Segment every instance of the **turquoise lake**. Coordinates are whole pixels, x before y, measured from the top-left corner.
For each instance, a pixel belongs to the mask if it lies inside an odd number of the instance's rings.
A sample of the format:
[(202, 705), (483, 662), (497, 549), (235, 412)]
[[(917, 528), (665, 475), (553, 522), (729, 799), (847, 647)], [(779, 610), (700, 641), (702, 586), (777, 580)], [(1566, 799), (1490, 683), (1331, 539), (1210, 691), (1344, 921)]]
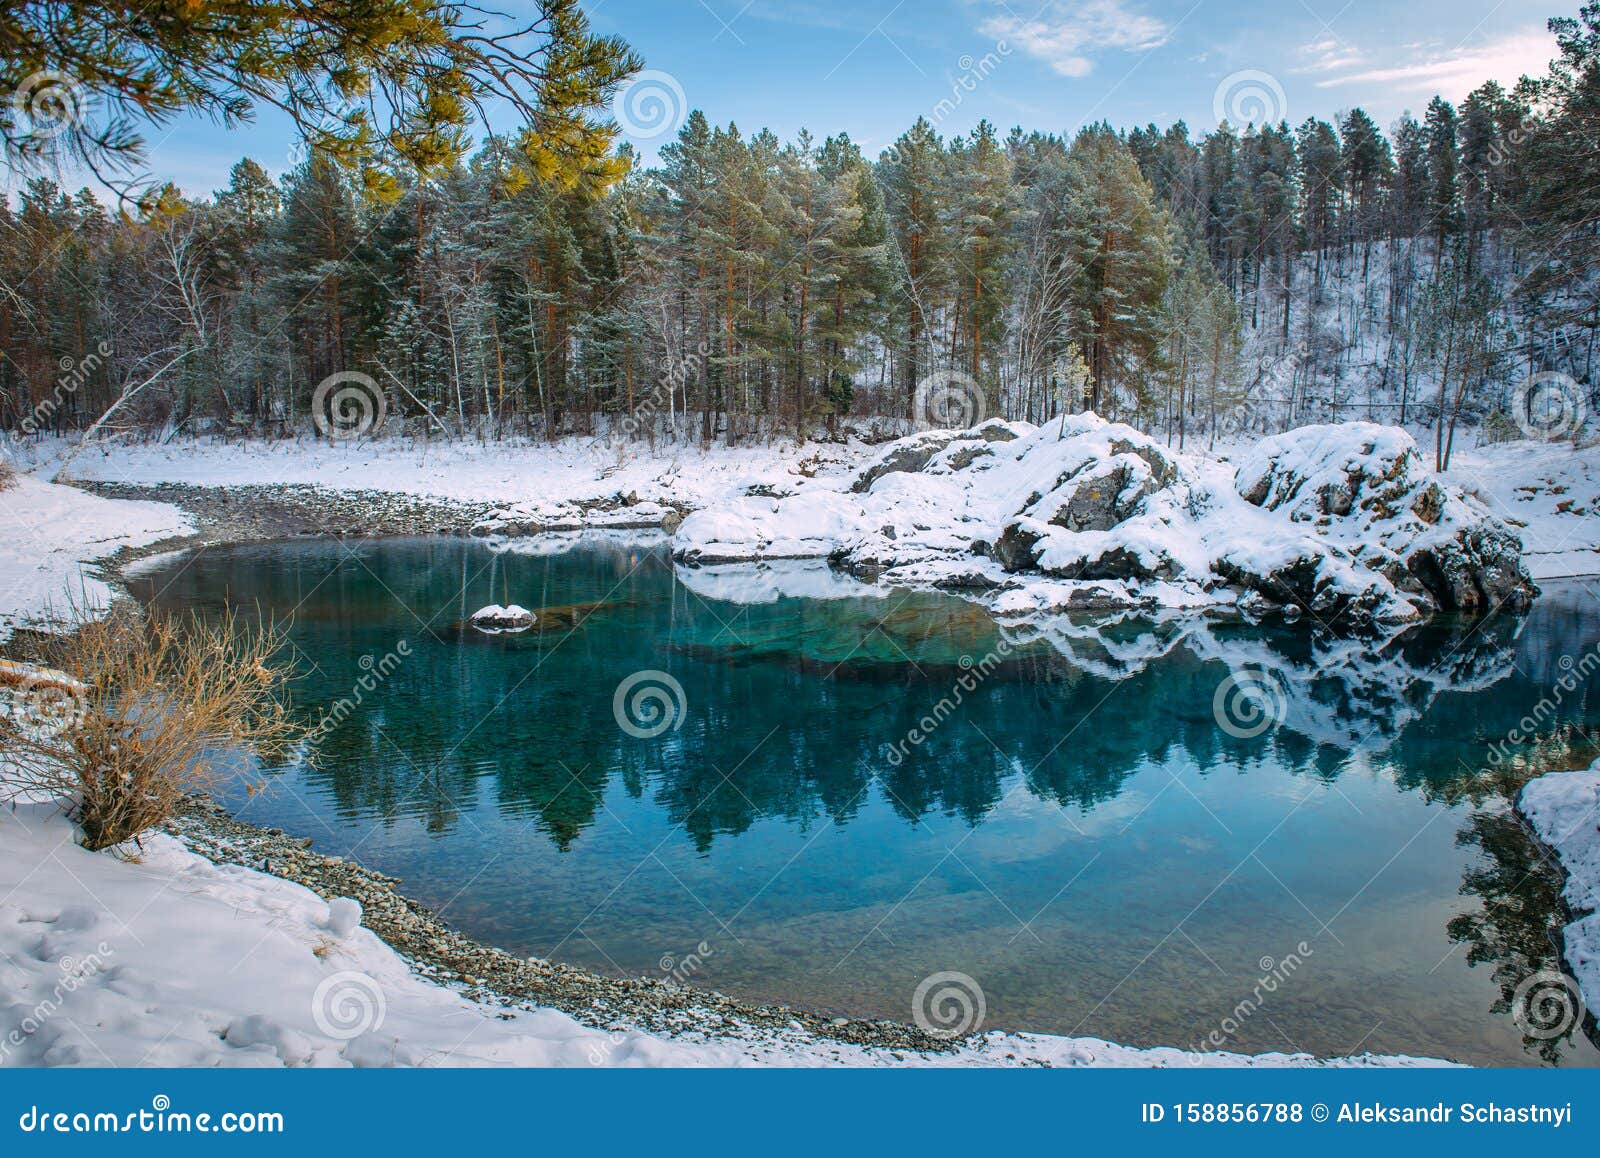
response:
[[(960, 597), (851, 585), (816, 568), (679, 570), (648, 536), (535, 539), (511, 552), (466, 539), (309, 541), (214, 549), (160, 562), (129, 581), (138, 597), (163, 609), (255, 609), (288, 625), (299, 669), (295, 701), (313, 720), (331, 712), (317, 759), (267, 771), (265, 792), (232, 798), (243, 818), (313, 838), (316, 846), (405, 879), (404, 890), (465, 932), (506, 949), (629, 976), (666, 976), (738, 996), (844, 1014), (910, 1020), (917, 983), (941, 970), (969, 974), (985, 994), (985, 1028), (1087, 1035), (1139, 1046), (1423, 1054), (1479, 1064), (1600, 1065), (1583, 1024), (1553, 1038), (1525, 1032), (1511, 1000), (1524, 977), (1559, 966), (1560, 872), (1545, 862), (1508, 802), (1534, 769), (1585, 766), (1600, 753), (1600, 680), (1549, 703), (1564, 664), (1600, 643), (1600, 604), (1584, 586), (1552, 584), (1527, 617), (1439, 621), (1387, 642), (1320, 636), (1308, 626), (1078, 616), (1037, 631), (1006, 626)], [(1217, 718), (1218, 689), (1241, 674), (1270, 683), (1282, 721), (1226, 730)], [(491, 602), (540, 612), (526, 632), (487, 634), (463, 621)], [(1518, 726), (1544, 700), (1534, 728)]]

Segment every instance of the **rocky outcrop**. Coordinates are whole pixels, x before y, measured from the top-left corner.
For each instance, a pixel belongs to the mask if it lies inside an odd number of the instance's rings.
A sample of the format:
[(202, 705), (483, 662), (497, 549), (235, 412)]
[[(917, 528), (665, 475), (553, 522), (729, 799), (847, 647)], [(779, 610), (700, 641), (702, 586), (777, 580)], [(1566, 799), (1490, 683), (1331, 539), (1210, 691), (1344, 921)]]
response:
[(642, 499), (635, 493), (619, 493), (606, 499), (550, 502), (529, 502), (513, 507), (492, 509), (474, 522), (467, 533), (478, 538), (515, 538), (555, 532), (597, 529), (620, 530), (662, 529), (671, 532), (681, 523), (682, 512), (671, 506)]
[(998, 419), (992, 419), (974, 428), (961, 430), (937, 429), (923, 431), (892, 443), (863, 471), (850, 488), (852, 494), (868, 493), (877, 481), (889, 474), (924, 471), (936, 455), (957, 443), (963, 444), (947, 458), (949, 469), (962, 470), (981, 457), (992, 454), (991, 444), (1014, 441), (1019, 435), (1017, 427)]
[[(1484, 611), (1501, 606), (1524, 607), (1537, 592), (1523, 562), (1521, 540), (1477, 501), (1445, 485), (1427, 469), (1412, 438), (1400, 429), (1364, 423), (1304, 427), (1262, 442), (1236, 472), (1235, 489), (1250, 505), (1287, 515), (1289, 521), (1346, 550), (1401, 590), (1443, 610)], [(1287, 575), (1268, 577), (1267, 583), (1290, 581)]]
[(928, 431), (888, 445), (844, 490), (802, 484), (788, 497), (746, 496), (687, 518), (675, 538), (675, 553), (684, 562), (816, 557), (852, 574), (914, 585), (1014, 594), (1042, 581), (1053, 585), (1040, 604), (1071, 606), (1073, 584), (1090, 588), (1097, 605), (1119, 593), (1129, 606), (1174, 601), (1186, 607), (1230, 602), (1258, 610), (1292, 608), (1326, 623), (1415, 619), (1439, 609), (1481, 610), (1525, 603), (1533, 593), (1516, 536), (1478, 503), (1426, 470), (1411, 438), (1401, 430), (1364, 424), (1305, 428), (1263, 441), (1235, 472), (1216, 460), (1179, 455), (1141, 431), (1077, 414), (1036, 429), (994, 421), (964, 432)]

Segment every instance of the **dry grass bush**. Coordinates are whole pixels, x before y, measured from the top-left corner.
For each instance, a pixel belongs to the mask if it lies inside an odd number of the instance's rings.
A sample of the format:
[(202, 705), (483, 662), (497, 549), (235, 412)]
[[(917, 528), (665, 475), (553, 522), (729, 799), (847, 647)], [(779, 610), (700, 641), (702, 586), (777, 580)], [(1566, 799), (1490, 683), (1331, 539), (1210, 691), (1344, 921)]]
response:
[(0, 491), (4, 491), (14, 485), (16, 478), (16, 472), (14, 467), (4, 455), (0, 453)]
[(0, 728), (0, 793), (13, 798), (50, 796), (68, 799), (87, 848), (104, 849), (132, 839), (171, 816), (184, 795), (208, 789), (225, 777), (248, 775), (250, 753), (263, 760), (279, 759), (305, 735), (306, 728), (289, 713), (284, 636), (275, 628), (246, 626), (233, 613), (221, 618), (143, 616), (126, 610), (100, 620), (74, 615), (73, 631), (58, 636), (47, 659), (53, 670), (35, 675), (23, 689), (11, 688), (14, 710)]

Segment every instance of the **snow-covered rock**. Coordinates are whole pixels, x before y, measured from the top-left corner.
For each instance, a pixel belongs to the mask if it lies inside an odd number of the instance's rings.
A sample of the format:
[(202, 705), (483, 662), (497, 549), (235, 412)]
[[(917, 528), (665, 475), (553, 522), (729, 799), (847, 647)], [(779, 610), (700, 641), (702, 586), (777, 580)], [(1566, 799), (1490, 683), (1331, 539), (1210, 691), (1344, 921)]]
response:
[(534, 501), (494, 510), (469, 528), (472, 535), (480, 538), (525, 536), (599, 528), (626, 529), (671, 529), (677, 525), (678, 515), (674, 510), (654, 501), (640, 500), (636, 494), (613, 496), (607, 503), (545, 502)]
[(674, 535), (675, 557), (690, 564), (825, 557), (842, 570), (890, 583), (975, 590), (999, 608), (1242, 604), (1307, 610), (1322, 620), (1405, 622), (1439, 609), (1521, 605), (1534, 593), (1516, 536), (1479, 503), (1426, 470), (1409, 434), (1370, 424), (1304, 428), (1263, 442), (1236, 473), (1215, 460), (1177, 453), (1130, 426), (1080, 413), (1038, 427), (993, 421), (968, 431), (926, 431), (889, 444), (852, 481), (802, 480), (788, 498), (737, 496), (689, 516)]
[(498, 604), (491, 604), (474, 612), (471, 617), (472, 625), (481, 630), (494, 632), (517, 631), (526, 630), (532, 626), (534, 619), (533, 613), (519, 605), (502, 606)]
[(1012, 441), (1032, 431), (1032, 426), (991, 419), (975, 427), (963, 430), (937, 429), (922, 431), (891, 443), (859, 476), (851, 487), (852, 493), (867, 493), (880, 478), (893, 473), (923, 471), (935, 455), (956, 443), (964, 444), (957, 454), (951, 456), (952, 464), (960, 468), (989, 453), (987, 444)]
[(1368, 423), (1309, 426), (1261, 442), (1236, 473), (1235, 487), (1246, 500), (1264, 509), (1286, 513), (1292, 522), (1306, 527), (1406, 592), (1424, 597), (1441, 609), (1484, 610), (1504, 604), (1523, 606), (1534, 593), (1518, 537), (1480, 503), (1442, 481), (1425, 467), (1412, 437), (1400, 429)]

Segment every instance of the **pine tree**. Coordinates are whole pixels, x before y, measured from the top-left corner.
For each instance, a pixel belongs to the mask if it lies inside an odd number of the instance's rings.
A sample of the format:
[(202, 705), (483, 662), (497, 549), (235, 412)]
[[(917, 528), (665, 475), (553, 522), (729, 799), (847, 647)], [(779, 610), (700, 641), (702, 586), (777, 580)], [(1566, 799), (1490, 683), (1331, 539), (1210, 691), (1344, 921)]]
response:
[(1458, 118), (1452, 104), (1435, 96), (1428, 106), (1424, 123), (1427, 142), (1428, 182), (1428, 212), (1436, 237), (1435, 266), (1437, 270), (1443, 257), (1445, 238), (1459, 226), (1459, 191), (1460, 157), (1458, 135)]
[(994, 127), (985, 119), (969, 137), (953, 145), (950, 158), (953, 250), (961, 281), (962, 311), (965, 316), (961, 339), (966, 345), (966, 367), (974, 382), (984, 385), (984, 351), (999, 344), (1003, 325), (1004, 278), (1009, 247), (1009, 228), (1012, 203), (1010, 164), (995, 135)]
[[(0, 7), (0, 88), (25, 98), (0, 106), (0, 143), (9, 159), (26, 164), (72, 159), (108, 180), (142, 157), (141, 126), (199, 112), (232, 127), (247, 122), (261, 105), (285, 112), (318, 153), (359, 173), (365, 190), (387, 200), (401, 191), (391, 166), (433, 176), (464, 158), (475, 113), (491, 101), (508, 106), (523, 123), (518, 149), (527, 175), (568, 187), (580, 181), (610, 183), (622, 175), (611, 147), (618, 129), (603, 112), (612, 94), (643, 62), (617, 37), (595, 36), (577, 0), (538, 0), (534, 16), (486, 35), (480, 13), (438, 0), (392, 0), (363, 4), (287, 4), (250, 0), (219, 6), (190, 3), (66, 4), (28, 0)], [(82, 86), (107, 110), (104, 122), (79, 117), (31, 119), (47, 110), (52, 94), (36, 92), (41, 76), (48, 85)]]
[(905, 368), (905, 413), (910, 414), (916, 384), (931, 366), (932, 349), (927, 338), (949, 278), (947, 237), (941, 223), (945, 216), (947, 158), (942, 143), (927, 120), (920, 117), (910, 130), (898, 139), (880, 162), (879, 173), (900, 275), (895, 315), (902, 338), (902, 363)]
[(1065, 240), (1075, 274), (1072, 324), (1090, 371), (1090, 404), (1096, 411), (1116, 413), (1122, 404), (1140, 410), (1148, 407), (1162, 371), (1165, 334), (1162, 307), (1172, 261), (1171, 223), (1124, 144), (1106, 128), (1086, 128), (1074, 141), (1067, 166)]

